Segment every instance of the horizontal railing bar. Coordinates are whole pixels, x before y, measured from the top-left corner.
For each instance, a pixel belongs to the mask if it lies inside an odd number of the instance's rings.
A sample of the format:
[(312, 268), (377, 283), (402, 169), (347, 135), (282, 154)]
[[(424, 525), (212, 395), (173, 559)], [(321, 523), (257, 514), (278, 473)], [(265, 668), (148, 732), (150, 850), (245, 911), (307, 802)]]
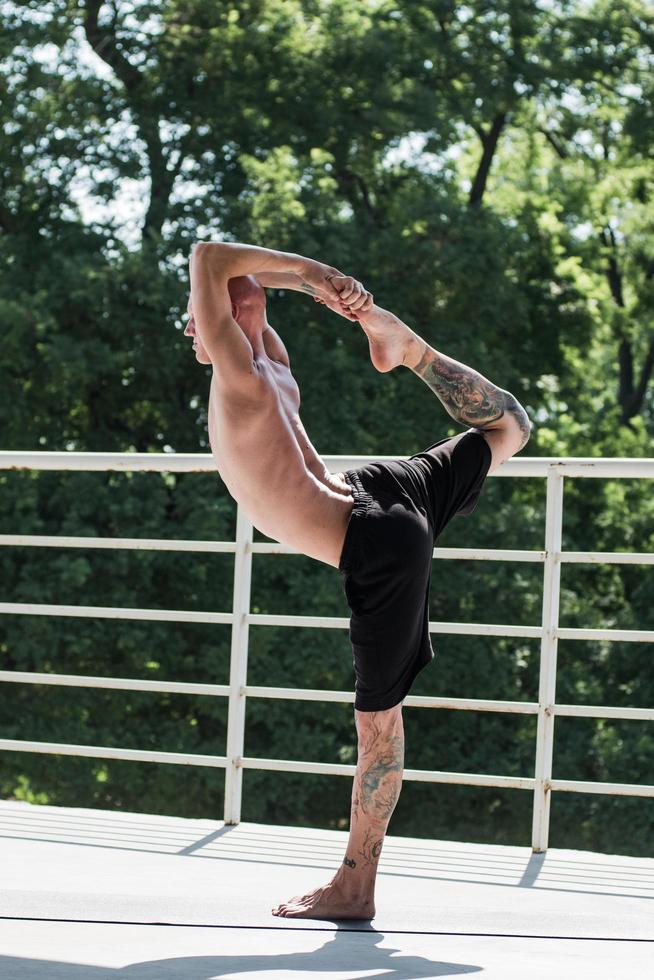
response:
[[(217, 467), (211, 454), (143, 453), (103, 453), (24, 451), (0, 451), (0, 469), (65, 470), (87, 471), (216, 472)], [(552, 468), (563, 475), (572, 477), (643, 478), (654, 476), (654, 458), (590, 457), (519, 457), (507, 460), (493, 476), (510, 477), (543, 477)], [(325, 454), (321, 457), (329, 469), (334, 472), (366, 464), (372, 460), (381, 461), (410, 458), (402, 455), (364, 456)]]
[[(151, 550), (208, 553), (235, 553), (236, 542), (181, 539), (113, 538), (109, 537), (5, 534), (0, 534), (0, 546), (48, 547), (130, 550)], [(545, 560), (545, 551), (462, 548), (437, 548), (433, 552), (434, 559), (484, 560), (541, 563)], [(559, 559), (565, 563), (610, 564), (654, 564), (654, 554), (625, 552), (560, 552)], [(296, 549), (275, 542), (255, 542), (251, 548), (253, 554), (279, 555), (283, 554), (298, 555), (303, 554)]]
[[(654, 476), (654, 458), (606, 457), (531, 457), (519, 456), (505, 461), (500, 468), (490, 476), (495, 477), (543, 477), (553, 469), (565, 476), (575, 477), (606, 478), (646, 478)], [(382, 462), (397, 459), (408, 459), (408, 456), (373, 456), (323, 455), (323, 460), (331, 472), (341, 471), (365, 464), (373, 460)]]
[(570, 563), (607, 564), (654, 564), (654, 553), (646, 553), (624, 552), (617, 553), (605, 552), (561, 552), (560, 557), (561, 562)]
[(543, 563), (545, 559), (545, 551), (495, 549), (459, 548), (451, 548), (435, 547), (433, 554), (434, 559), (480, 560)]
[(251, 552), (254, 554), (281, 555), (301, 555), (302, 553), (297, 549), (281, 543), (272, 541), (270, 542), (253, 542), (250, 547)]
[[(403, 779), (425, 782), (448, 783), (463, 785), (533, 789), (535, 782), (533, 778), (510, 777), (492, 775), (405, 769), (403, 773)], [(237, 763), (245, 769), (333, 775), (353, 776), (357, 767), (353, 765), (323, 763), (246, 757), (242, 757)]]
[[(69, 616), (75, 618), (97, 618), (145, 621), (232, 624), (233, 613), (215, 613), (178, 610), (136, 609), (121, 607), (108, 607), (0, 602), (0, 614)], [(436, 622), (429, 624), (430, 632), (442, 634), (488, 635), (530, 638), (539, 638), (542, 632), (541, 628), (510, 625)], [(251, 613), (245, 619), (249, 625), (325, 628), (349, 628), (349, 617), (330, 617), (260, 614)]]
[[(533, 627), (493, 624), (430, 622), (429, 626), (430, 632), (444, 634), (492, 635), (503, 636), (511, 636), (527, 638), (540, 638), (542, 631), (541, 627)], [(349, 618), (343, 617), (331, 617), (261, 614), (248, 614), (246, 618), (249, 625), (266, 626), (278, 626), (344, 628), (349, 628)]]
[(649, 720), (654, 721), (654, 709), (640, 708), (618, 707), (583, 705), (572, 705), (556, 704), (551, 709), (555, 715), (573, 717), (608, 718), (626, 720)]
[[(461, 548), (438, 548), (434, 548), (433, 557), (437, 559), (493, 560), (498, 561), (534, 562), (543, 562), (545, 557), (545, 551), (493, 549)], [(265, 542), (255, 542), (251, 549), (253, 554), (279, 555), (284, 554), (302, 554), (298, 550), (279, 543)], [(0, 536), (0, 544), (2, 544), (2, 536)]]
[(572, 792), (643, 797), (654, 797), (654, 785), (645, 785), (567, 780), (552, 779), (549, 783), (549, 788), (554, 791)]
[[(134, 608), (0, 602), (0, 614), (68, 616), (74, 618), (96, 618), (164, 622), (182, 622), (204, 624), (232, 624), (234, 614), (158, 609), (138, 609)], [(497, 624), (429, 622), (430, 633), (457, 635), (484, 635), (529, 638), (541, 638), (543, 628)], [(349, 628), (349, 617), (333, 617), (257, 614), (251, 613), (246, 618), (248, 625), (326, 628)], [(654, 642), (654, 631), (612, 630), (560, 628), (555, 632), (558, 639), (627, 641), (632, 642)]]
[[(143, 750), (136, 750), (107, 747), (8, 739), (0, 739), (0, 751), (14, 751), (96, 758), (108, 758), (126, 761), (138, 761), (225, 768), (227, 761), (225, 756), (216, 756)], [(533, 789), (536, 781), (532, 778), (407, 769), (403, 775), (404, 779), (447, 784), (528, 789)], [(243, 768), (274, 771), (300, 772), (318, 774), (352, 776), (357, 768), (353, 765), (335, 764), (241, 757), (237, 762)], [(588, 793), (649, 797), (654, 797), (654, 785), (627, 784), (565, 780), (551, 780), (547, 786), (553, 791), (582, 792)]]
[(414, 696), (409, 695), (404, 699), (403, 704), (408, 707), (420, 707), (451, 710), (465, 710), (514, 714), (538, 714), (538, 704), (534, 702), (508, 701), (488, 699), (468, 699)]
[[(654, 474), (654, 458), (628, 458), (616, 457), (614, 458), (564, 458), (551, 460), (547, 467), (568, 478), (585, 478), (630, 479), (651, 478)], [(521, 475), (519, 471), (515, 471), (512, 475)]]
[(38, 684), (53, 686), (74, 687), (98, 689), (130, 690), (157, 693), (175, 693), (202, 696), (229, 696), (229, 685), (206, 684), (187, 682), (176, 682), (156, 681), (98, 676), (55, 674), (4, 670), (0, 670), (0, 682)]
[(349, 628), (349, 617), (332, 617), (262, 614), (249, 613), (245, 618), (248, 625), (269, 626), (280, 626), (328, 628)]
[(635, 630), (566, 628), (560, 627), (556, 630), (556, 636), (561, 640), (604, 640), (634, 642), (654, 642), (654, 630), (639, 631)]
[(332, 702), (339, 703), (353, 703), (355, 698), (354, 692), (331, 690), (287, 688), (280, 688), (252, 685), (245, 685), (240, 688), (240, 692), (247, 697), (257, 697), (262, 698)]
[[(0, 682), (37, 684), (96, 689), (130, 690), (157, 693), (175, 693), (198, 696), (228, 696), (229, 685), (207, 684), (191, 682), (172, 682), (84, 675), (72, 675), (0, 670)], [(501, 713), (536, 714), (538, 710), (538, 703), (530, 702), (478, 699), (449, 698), (409, 695), (403, 701), (405, 707), (422, 707), (439, 709), (480, 711)], [(249, 685), (242, 687), (242, 693), (248, 697), (345, 703), (354, 703), (355, 696), (353, 692), (345, 691), (313, 689), (280, 688)], [(556, 715), (574, 717), (607, 718), (626, 720), (654, 720), (654, 709), (580, 705), (554, 705), (551, 710)]]
[(480, 774), (469, 774), (456, 772), (417, 770), (408, 769), (403, 772), (403, 777), (414, 781), (431, 782), (443, 784), (464, 785), (486, 787), (497, 787), (532, 790), (535, 786), (535, 779), (528, 777), (516, 777)]
[[(0, 750), (99, 758), (110, 758), (127, 761), (143, 761), (222, 768), (227, 764), (226, 757), (205, 755), (136, 750), (60, 743), (36, 742), (0, 738)], [(528, 778), (408, 769), (404, 771), (403, 778), (417, 781), (479, 786), (533, 789), (535, 780)], [(236, 763), (244, 769), (350, 776), (354, 775), (356, 767), (352, 765), (241, 757)]]
[(48, 452), (44, 451), (28, 452), (0, 451), (0, 469), (21, 469), (66, 471), (171, 472), (216, 472), (217, 466), (211, 454), (144, 453), (97, 453), (75, 452)]
[(485, 635), (539, 639), (542, 635), (542, 627), (535, 627), (493, 624), (434, 622), (429, 622), (429, 633), (443, 634), (474, 635), (480, 636)]
[(218, 553), (235, 553), (235, 542), (169, 539), (123, 538), (72, 536), (12, 535), (3, 533), (0, 537), (0, 546), (50, 547), (131, 550), (149, 550)]
[(226, 757), (205, 755), (129, 749), (95, 746), (7, 739), (0, 739), (0, 750), (97, 758), (108, 758), (129, 761), (155, 762), (173, 764), (203, 766), (224, 769), (227, 763)]
[(0, 614), (38, 615), (49, 616), (67, 616), (75, 618), (89, 618), (168, 622), (179, 622), (217, 624), (231, 624), (233, 620), (233, 613), (216, 613), (179, 610), (139, 609), (120, 607), (107, 607), (21, 603), (0, 602)]
[[(411, 696), (407, 696), (402, 703), (408, 707), (422, 707), (458, 710), (468, 710), (530, 714), (537, 714), (538, 707), (537, 703), (526, 702)], [(279, 688), (262, 686), (246, 685), (241, 689), (243, 694), (248, 697), (348, 703), (353, 703), (355, 696), (353, 692), (313, 689)]]

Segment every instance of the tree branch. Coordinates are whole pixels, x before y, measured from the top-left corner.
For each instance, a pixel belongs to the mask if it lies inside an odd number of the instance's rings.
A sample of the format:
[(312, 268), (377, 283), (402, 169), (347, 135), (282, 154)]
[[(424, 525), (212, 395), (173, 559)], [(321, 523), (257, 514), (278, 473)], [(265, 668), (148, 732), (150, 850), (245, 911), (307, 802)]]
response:
[(634, 397), (633, 370), (633, 353), (630, 341), (625, 336), (620, 341), (618, 353), (619, 371), (619, 377), (618, 400), (622, 410), (621, 420), (626, 421), (630, 416), (628, 409)]
[(624, 301), (622, 283), (622, 276), (617, 259), (617, 249), (615, 237), (613, 230), (609, 227), (605, 227), (600, 233), (600, 238), (603, 244), (608, 251), (606, 274), (613, 298), (617, 305), (622, 309), (624, 308)]
[(479, 207), (482, 202), (492, 162), (497, 146), (499, 138), (506, 122), (507, 116), (506, 112), (501, 112), (494, 117), (489, 130), (485, 131), (483, 129), (477, 130), (481, 140), (483, 149), (481, 159), (471, 189), (468, 202), (470, 207)]
[(632, 386), (631, 396), (623, 405), (621, 420), (626, 425), (631, 418), (640, 413), (649, 381), (654, 371), (654, 337), (652, 337), (642, 368), (638, 384), (634, 390)]
[(144, 240), (156, 239), (160, 233), (167, 213), (168, 203), (176, 174), (168, 170), (159, 130), (160, 117), (144, 94), (144, 75), (130, 63), (121, 50), (121, 43), (117, 35), (115, 20), (108, 25), (99, 25), (98, 19), (103, 0), (88, 0), (84, 5), (84, 27), (87, 39), (95, 51), (115, 73), (124, 86), (130, 100), (130, 104), (139, 133), (146, 146), (151, 184), (150, 198), (143, 227)]
[(87, 39), (98, 56), (113, 70), (128, 92), (132, 92), (140, 86), (143, 80), (140, 71), (131, 64), (122, 52), (115, 28), (115, 22), (100, 26), (98, 21), (99, 13), (103, 0), (88, 0), (83, 6), (84, 14), (84, 28)]
[[(371, 201), (368, 186), (362, 176), (346, 168), (344, 168), (336, 172), (336, 178), (344, 189), (347, 196), (354, 209), (362, 202), (365, 210), (375, 225), (379, 224), (378, 214), (374, 206)], [(353, 191), (355, 186), (358, 190), (358, 195), (355, 195)]]
[(549, 132), (543, 127), (539, 128), (539, 132), (543, 135), (554, 150), (559, 158), (563, 160), (567, 159), (569, 155), (567, 149), (559, 144), (552, 133)]

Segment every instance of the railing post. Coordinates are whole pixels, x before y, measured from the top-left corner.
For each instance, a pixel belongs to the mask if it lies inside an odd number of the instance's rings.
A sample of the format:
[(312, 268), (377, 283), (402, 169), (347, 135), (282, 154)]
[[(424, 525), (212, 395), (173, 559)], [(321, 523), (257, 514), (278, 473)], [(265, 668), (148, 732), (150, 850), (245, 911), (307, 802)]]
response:
[(241, 818), (242, 776), (243, 771), (240, 763), (244, 750), (245, 710), (245, 697), (243, 690), (247, 680), (248, 638), (248, 617), (250, 610), (253, 526), (241, 508), (237, 505), (236, 545), (234, 569), (233, 608), (234, 619), (232, 624), (227, 730), (224, 820), (225, 824), (238, 824)]
[(532, 848), (535, 853), (547, 851), (549, 829), (554, 729), (554, 709), (556, 692), (557, 652), (561, 566), (563, 494), (563, 476), (552, 467), (547, 475), (544, 578), (543, 583), (542, 625), (543, 633), (541, 642), (535, 775), (536, 783), (534, 794), (532, 834)]

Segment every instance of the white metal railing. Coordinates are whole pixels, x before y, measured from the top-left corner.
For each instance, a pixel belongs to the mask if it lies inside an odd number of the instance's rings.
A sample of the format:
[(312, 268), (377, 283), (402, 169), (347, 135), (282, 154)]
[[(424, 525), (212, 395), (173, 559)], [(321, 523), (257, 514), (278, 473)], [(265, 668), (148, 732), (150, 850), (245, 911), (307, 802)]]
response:
[[(0, 738), (0, 750), (32, 752), (216, 767), (226, 769), (224, 822), (231, 824), (240, 822), (243, 769), (252, 769), (354, 776), (354, 765), (243, 757), (247, 697), (354, 702), (353, 692), (253, 686), (247, 684), (248, 627), (264, 625), (345, 629), (350, 623), (346, 617), (253, 614), (250, 610), (252, 558), (254, 554), (295, 554), (295, 550), (274, 542), (253, 543), (253, 527), (241, 509), (237, 508), (236, 542), (0, 534), (0, 546), (136, 549), (235, 554), (235, 567), (232, 612), (213, 612), (0, 602), (0, 613), (177, 622), (231, 624), (232, 631), (229, 685), (173, 682), (0, 670), (0, 681), (68, 686), (228, 697), (227, 743), (225, 756), (137, 750)], [(547, 487), (544, 549), (540, 551), (467, 548), (435, 548), (434, 559), (464, 559), (542, 563), (544, 570), (541, 626), (431, 622), (429, 631), (436, 633), (540, 638), (540, 670), (538, 702), (407, 696), (405, 706), (537, 715), (535, 776), (521, 777), (405, 769), (404, 779), (440, 783), (526, 789), (534, 792), (532, 846), (537, 853), (547, 849), (551, 793), (557, 791), (654, 797), (654, 786), (552, 779), (555, 716), (625, 719), (654, 721), (654, 709), (556, 704), (557, 641), (561, 639), (654, 642), (654, 630), (592, 629), (564, 628), (558, 624), (561, 563), (654, 564), (654, 553), (562, 552), (563, 478), (654, 478), (654, 459), (598, 458), (528, 458), (509, 459), (493, 477), (545, 477)], [(133, 454), (0, 452), (0, 469), (103, 471), (214, 472), (213, 457), (199, 454)], [(324, 456), (330, 470), (341, 471), (380, 457)]]

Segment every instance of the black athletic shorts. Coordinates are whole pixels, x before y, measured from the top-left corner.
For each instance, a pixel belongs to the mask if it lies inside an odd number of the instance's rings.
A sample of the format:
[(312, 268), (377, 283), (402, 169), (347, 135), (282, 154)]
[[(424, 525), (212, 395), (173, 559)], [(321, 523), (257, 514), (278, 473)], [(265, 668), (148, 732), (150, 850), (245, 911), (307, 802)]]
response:
[(491, 462), (491, 450), (484, 436), (475, 430), (440, 441), (407, 459), (373, 462), (343, 474), (353, 491), (354, 504), (346, 532), (339, 567), (344, 576), (344, 589), (351, 612), (350, 629), (355, 675), (355, 708), (362, 711), (386, 710), (404, 700), (416, 676), (434, 657), (429, 631), (429, 592), (434, 542), (453, 516), (470, 514), (475, 507)]

